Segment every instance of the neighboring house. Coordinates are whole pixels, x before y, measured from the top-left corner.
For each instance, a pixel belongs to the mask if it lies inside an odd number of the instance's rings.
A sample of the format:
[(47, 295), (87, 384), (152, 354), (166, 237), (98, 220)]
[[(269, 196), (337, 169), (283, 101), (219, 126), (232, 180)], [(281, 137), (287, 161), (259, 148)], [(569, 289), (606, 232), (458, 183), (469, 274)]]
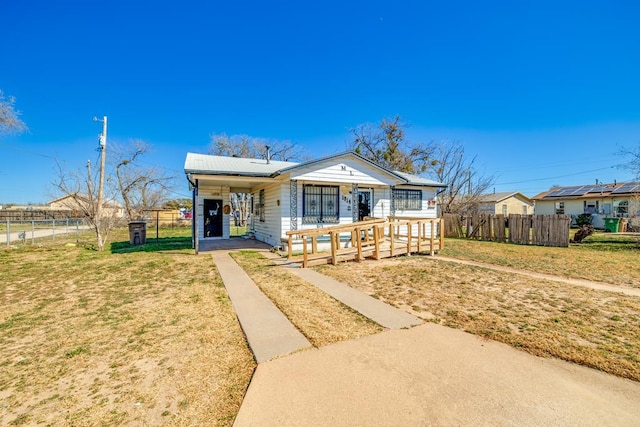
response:
[(532, 214), (534, 205), (533, 200), (518, 192), (502, 192), (497, 193), (481, 195), (477, 210), (481, 213), (498, 214), (506, 215), (513, 214), (521, 214), (525, 215)]
[(253, 206), (249, 226), (257, 239), (274, 246), (280, 245), (289, 230), (311, 229), (336, 224), (352, 223), (367, 217), (383, 218), (391, 215), (408, 217), (437, 218), (436, 193), (447, 185), (413, 175), (388, 170), (351, 151), (303, 163), (216, 156), (188, 153), (185, 162), (185, 171), (193, 193), (194, 219), (193, 224), (194, 240), (229, 238), (230, 227), (228, 220), (223, 220), (223, 216), (230, 214), (229, 193), (251, 193)]
[[(53, 210), (68, 210), (73, 212), (75, 216), (81, 216), (89, 205), (89, 196), (82, 194), (75, 195), (65, 195), (50, 201), (46, 204)], [(125, 207), (121, 204), (114, 201), (105, 201), (103, 204), (103, 210), (104, 214), (111, 217), (112, 216), (116, 218), (122, 218), (126, 216)]]
[(534, 210), (536, 214), (563, 214), (575, 217), (581, 214), (592, 214), (595, 218), (594, 226), (599, 227), (600, 217), (635, 217), (638, 213), (638, 202), (640, 198), (640, 182), (622, 182), (620, 183), (588, 185), (561, 187), (555, 187), (548, 191), (539, 194), (533, 197), (535, 205)]

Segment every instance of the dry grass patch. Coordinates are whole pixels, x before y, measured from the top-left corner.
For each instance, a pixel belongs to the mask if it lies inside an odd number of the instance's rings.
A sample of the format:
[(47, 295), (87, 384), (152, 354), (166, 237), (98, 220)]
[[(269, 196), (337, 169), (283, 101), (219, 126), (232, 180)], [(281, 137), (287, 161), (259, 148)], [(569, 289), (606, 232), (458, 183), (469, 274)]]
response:
[[(66, 246), (59, 240), (54, 244), (0, 250), (0, 425), (231, 425), (243, 398), (255, 365), (219, 276), (210, 257), (193, 255), (187, 237), (182, 245), (175, 238), (168, 247), (148, 245), (125, 254), (128, 244), (120, 244), (121, 253), (97, 252), (76, 246)], [(117, 240), (128, 237), (122, 232), (115, 236)]]
[(382, 327), (343, 304), (312, 285), (285, 270), (255, 251), (241, 251), (230, 254), (261, 289), (303, 334), (316, 347), (369, 335), (383, 331)]
[(568, 285), (476, 267), (443, 262), (424, 257), (405, 258), (317, 267), (319, 271), (375, 296), (391, 304), (408, 310), (425, 319), (509, 344), (540, 356), (551, 356), (599, 369), (623, 377), (640, 381), (640, 298)]
[(567, 248), (558, 248), (522, 245), (459, 239), (447, 239), (441, 255), (487, 263), (567, 277), (598, 281), (613, 284), (618, 284), (640, 288), (640, 269), (637, 261), (640, 254), (640, 249), (637, 244), (629, 243), (623, 245), (619, 244), (610, 244), (594, 242), (590, 244), (574, 244)]

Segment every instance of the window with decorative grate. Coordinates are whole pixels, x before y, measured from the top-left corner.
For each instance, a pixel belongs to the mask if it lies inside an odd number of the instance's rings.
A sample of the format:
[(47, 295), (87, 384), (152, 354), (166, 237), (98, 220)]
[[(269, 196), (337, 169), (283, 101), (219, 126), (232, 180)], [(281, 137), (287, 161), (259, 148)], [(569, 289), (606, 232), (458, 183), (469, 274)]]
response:
[(393, 198), (392, 196), (394, 210), (422, 210), (422, 190), (404, 189), (393, 189)]
[(303, 190), (303, 223), (307, 224), (326, 223), (339, 223), (339, 186), (304, 185)]

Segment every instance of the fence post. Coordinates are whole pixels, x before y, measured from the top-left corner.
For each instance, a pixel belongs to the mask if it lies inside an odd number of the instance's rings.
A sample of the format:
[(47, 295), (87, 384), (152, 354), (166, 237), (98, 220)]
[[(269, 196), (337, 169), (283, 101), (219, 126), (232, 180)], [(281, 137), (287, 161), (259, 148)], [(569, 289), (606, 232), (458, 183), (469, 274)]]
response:
[(53, 219), (52, 222), (52, 239), (55, 240), (55, 219)]
[(33, 220), (31, 221), (32, 229), (32, 246), (35, 242), (35, 221)]
[(6, 241), (7, 246), (10, 246), (10, 220), (7, 220), (7, 224), (6, 228), (7, 232), (7, 243)]

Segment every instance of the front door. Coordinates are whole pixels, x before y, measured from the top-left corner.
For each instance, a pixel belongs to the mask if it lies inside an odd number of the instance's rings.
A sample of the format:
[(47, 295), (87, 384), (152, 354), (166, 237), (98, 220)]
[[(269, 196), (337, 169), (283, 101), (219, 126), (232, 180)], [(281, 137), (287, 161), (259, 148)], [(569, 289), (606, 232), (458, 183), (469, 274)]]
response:
[(361, 221), (366, 217), (371, 216), (372, 206), (371, 201), (372, 203), (372, 190), (358, 190), (358, 220)]
[(221, 199), (205, 199), (203, 203), (204, 233), (204, 238), (215, 237), (222, 237), (223, 233), (223, 229), (222, 225), (223, 215), (222, 211), (223, 205)]

